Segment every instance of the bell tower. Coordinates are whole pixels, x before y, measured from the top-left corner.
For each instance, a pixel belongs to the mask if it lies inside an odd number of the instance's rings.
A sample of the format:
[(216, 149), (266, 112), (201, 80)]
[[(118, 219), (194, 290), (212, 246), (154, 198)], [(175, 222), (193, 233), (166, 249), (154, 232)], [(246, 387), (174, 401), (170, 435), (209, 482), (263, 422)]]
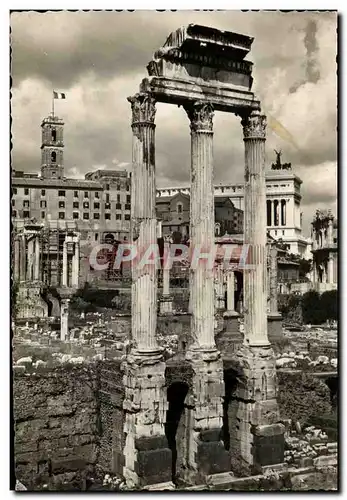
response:
[(46, 118), (44, 118), (41, 124), (42, 133), (41, 156), (41, 177), (48, 179), (60, 179), (64, 177), (63, 156), (63, 151), (64, 147), (63, 138), (64, 121), (52, 113)]

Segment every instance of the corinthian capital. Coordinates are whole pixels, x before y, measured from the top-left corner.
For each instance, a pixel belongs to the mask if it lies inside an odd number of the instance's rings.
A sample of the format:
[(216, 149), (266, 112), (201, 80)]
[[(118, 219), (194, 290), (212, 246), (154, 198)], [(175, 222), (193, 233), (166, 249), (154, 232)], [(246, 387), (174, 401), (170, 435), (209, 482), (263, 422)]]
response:
[(243, 127), (244, 139), (264, 139), (265, 141), (266, 135), (266, 116), (261, 114), (260, 111), (253, 111), (251, 114), (243, 118), (241, 122)]
[(213, 122), (214, 112), (212, 104), (208, 103), (200, 102), (193, 102), (195, 103), (185, 106), (185, 109), (190, 120), (190, 126), (192, 131), (206, 131), (213, 132)]
[(132, 124), (144, 122), (154, 124), (155, 117), (156, 111), (156, 101), (152, 95), (148, 93), (138, 93), (133, 96), (126, 98), (131, 103), (132, 113)]

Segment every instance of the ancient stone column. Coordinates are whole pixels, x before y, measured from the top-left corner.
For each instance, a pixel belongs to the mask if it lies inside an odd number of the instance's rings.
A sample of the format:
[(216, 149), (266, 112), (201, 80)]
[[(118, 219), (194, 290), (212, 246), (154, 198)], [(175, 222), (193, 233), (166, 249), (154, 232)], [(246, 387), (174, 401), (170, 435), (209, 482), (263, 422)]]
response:
[(31, 281), (33, 280), (34, 272), (34, 258), (35, 260), (34, 251), (34, 245), (35, 241), (33, 237), (32, 238), (28, 239), (27, 252), (27, 260), (26, 279), (27, 281)]
[(79, 244), (79, 239), (75, 237), (74, 248), (74, 254), (72, 260), (72, 287), (78, 288), (79, 284), (79, 276), (80, 254), (79, 249), (80, 251)]
[(21, 258), (20, 251), (20, 240), (17, 235), (14, 239), (14, 279), (15, 281), (19, 281), (20, 277), (20, 256)]
[(156, 112), (155, 101), (149, 94), (140, 93), (128, 99), (132, 108), (132, 122), (133, 140), (132, 161), (133, 165), (132, 180), (131, 228), (132, 240), (136, 244), (138, 258), (132, 262), (132, 338), (139, 351), (157, 351), (158, 347), (155, 335), (157, 319), (157, 270), (155, 265), (151, 264), (141, 266), (141, 261), (150, 247), (154, 248), (157, 244), (156, 193), (155, 164), (155, 125), (154, 121)]
[(168, 407), (165, 384), (165, 366), (161, 351), (156, 340), (157, 308), (157, 268), (152, 264), (141, 266), (141, 262), (146, 256), (151, 245), (157, 248), (157, 224), (155, 206), (156, 193), (155, 182), (155, 152), (154, 135), (155, 127), (154, 120), (156, 111), (155, 101), (151, 95), (146, 93), (139, 93), (129, 99), (132, 109), (133, 150), (132, 159), (131, 242), (137, 245), (138, 259), (132, 261), (132, 341), (133, 345), (122, 366), (125, 393), (123, 402), (124, 416), (123, 432), (125, 437), (120, 470), (130, 488), (139, 487), (150, 484), (170, 482), (172, 478), (172, 456), (165, 435), (166, 412)]
[(60, 340), (64, 341), (67, 339), (68, 333), (68, 325), (69, 309), (69, 305), (70, 299), (65, 298), (61, 300), (61, 315), (60, 336)]
[[(191, 197), (190, 204), (191, 208), (190, 219), (190, 245), (193, 251), (200, 250), (203, 254), (214, 250), (214, 199), (213, 176), (213, 107), (209, 104), (197, 102), (185, 108), (190, 119), (191, 137)], [(192, 315), (191, 326), (191, 333), (194, 347), (214, 348), (215, 344), (214, 337), (214, 279), (212, 263), (205, 260), (199, 259), (195, 266), (191, 266), (190, 287)]]
[(245, 148), (245, 195), (244, 200), (245, 204), (244, 219), (244, 243), (249, 246), (249, 250), (247, 262), (251, 265), (253, 269), (244, 269), (244, 275), (243, 305), (244, 311), (244, 341), (246, 345), (259, 346), (268, 345), (267, 326), (267, 277), (266, 234), (266, 196), (265, 173), (265, 141), (266, 117), (254, 111), (250, 116), (242, 120)]
[[(249, 245), (248, 265), (252, 265), (252, 269), (244, 269), (244, 343), (235, 356), (235, 362), (238, 367), (238, 382), (232, 395), (228, 413), (231, 420), (229, 424), (231, 459), (232, 466), (249, 467), (249, 471), (260, 470), (261, 466), (282, 463), (284, 459), (284, 426), (278, 422), (280, 418), (276, 399), (277, 387), (275, 358), (274, 353), (268, 340), (267, 329), (267, 279), (265, 169), (265, 140), (266, 118), (259, 112), (253, 111), (250, 115), (244, 116), (242, 121), (245, 146), (245, 209), (244, 220), (245, 244)], [(270, 453), (262, 444), (271, 437), (272, 448)]]
[[(223, 364), (215, 343), (214, 332), (214, 224), (213, 158), (212, 154), (213, 138), (213, 106), (207, 103), (195, 102), (185, 107), (190, 120), (191, 136), (191, 184), (190, 245), (193, 252), (190, 274), (191, 316), (191, 342), (186, 352), (186, 360), (190, 363), (192, 370), (190, 405), (190, 414), (191, 436), (188, 453), (185, 459), (184, 467), (187, 481), (194, 481), (215, 471), (213, 464), (218, 463), (219, 472), (228, 471), (230, 466), (229, 457), (221, 441), (221, 433), (223, 413), (224, 384), (223, 379)], [(194, 260), (197, 251), (213, 256), (210, 260)]]
[(67, 287), (68, 285), (68, 260), (67, 245), (67, 241), (65, 240), (63, 244), (63, 255), (62, 274), (62, 285), (63, 287)]
[(27, 256), (26, 243), (26, 236), (23, 232), (20, 237), (20, 281), (25, 281), (26, 279)]
[(40, 279), (40, 238), (38, 234), (35, 239), (35, 256), (34, 275), (34, 279), (35, 281), (39, 281)]
[(237, 314), (235, 310), (235, 274), (233, 270), (229, 269), (228, 268), (225, 272), (226, 279), (227, 299), (227, 313), (230, 314)]
[(163, 287), (162, 296), (160, 299), (160, 314), (172, 314), (173, 299), (170, 293), (170, 267), (171, 267), (169, 258), (170, 254), (170, 247), (169, 243), (164, 243), (164, 263), (162, 271), (163, 277)]

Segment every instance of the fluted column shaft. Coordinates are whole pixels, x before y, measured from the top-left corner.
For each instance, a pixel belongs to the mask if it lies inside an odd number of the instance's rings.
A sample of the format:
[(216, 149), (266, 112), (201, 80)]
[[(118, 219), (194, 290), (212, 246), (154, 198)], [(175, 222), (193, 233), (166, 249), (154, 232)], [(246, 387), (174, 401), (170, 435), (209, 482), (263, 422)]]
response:
[(227, 269), (226, 272), (226, 277), (227, 299), (227, 311), (234, 312), (235, 310), (235, 275), (233, 270)]
[(166, 261), (164, 262), (163, 271), (162, 269), (163, 275), (163, 295), (167, 297), (170, 293), (170, 263), (168, 259), (169, 259), (170, 251), (170, 245), (167, 243), (165, 243), (164, 248), (164, 254), (166, 257)]
[(276, 245), (271, 245), (269, 250), (270, 254), (269, 279), (270, 303), (270, 314), (274, 314), (278, 313), (278, 299), (277, 295), (278, 277), (277, 255), (278, 253)]
[(244, 224), (245, 244), (249, 244), (249, 256), (248, 261), (253, 268), (244, 270), (244, 344), (254, 346), (268, 345), (267, 324), (267, 269), (266, 246), (266, 199), (265, 164), (266, 117), (254, 111), (242, 120), (245, 148), (245, 201)]
[(80, 258), (79, 253), (79, 240), (77, 239), (74, 244), (74, 253), (72, 261), (72, 286), (78, 288), (79, 284), (79, 262)]
[(68, 260), (67, 247), (67, 243), (68, 242), (64, 241), (63, 246), (63, 259), (62, 278), (62, 286), (67, 287), (68, 285)]
[(137, 247), (137, 258), (132, 263), (132, 337), (138, 351), (153, 351), (159, 348), (155, 337), (157, 318), (157, 277), (156, 266), (152, 264), (146, 265), (140, 268), (141, 259), (150, 247), (157, 244), (156, 193), (155, 164), (155, 126), (154, 122), (156, 111), (154, 98), (150, 94), (140, 93), (127, 99), (131, 103), (132, 113), (132, 124), (133, 138), (132, 155), (131, 240)]
[[(213, 178), (213, 107), (209, 104), (197, 102), (185, 108), (190, 119), (191, 137), (191, 185), (190, 208), (190, 241), (193, 251), (210, 252), (214, 246), (214, 201)], [(213, 267), (205, 260), (200, 259), (195, 266), (191, 266), (190, 275), (191, 312), (192, 316), (191, 321), (192, 347), (206, 347), (210, 348), (215, 346), (214, 335), (214, 284)]]

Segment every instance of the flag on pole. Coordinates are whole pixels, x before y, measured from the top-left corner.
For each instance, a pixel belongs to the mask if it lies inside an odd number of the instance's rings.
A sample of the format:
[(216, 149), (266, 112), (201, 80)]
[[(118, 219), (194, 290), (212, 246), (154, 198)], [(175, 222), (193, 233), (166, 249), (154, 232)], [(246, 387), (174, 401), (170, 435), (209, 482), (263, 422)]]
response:
[(66, 95), (65, 93), (61, 93), (54, 91), (53, 92), (53, 99), (66, 99)]

